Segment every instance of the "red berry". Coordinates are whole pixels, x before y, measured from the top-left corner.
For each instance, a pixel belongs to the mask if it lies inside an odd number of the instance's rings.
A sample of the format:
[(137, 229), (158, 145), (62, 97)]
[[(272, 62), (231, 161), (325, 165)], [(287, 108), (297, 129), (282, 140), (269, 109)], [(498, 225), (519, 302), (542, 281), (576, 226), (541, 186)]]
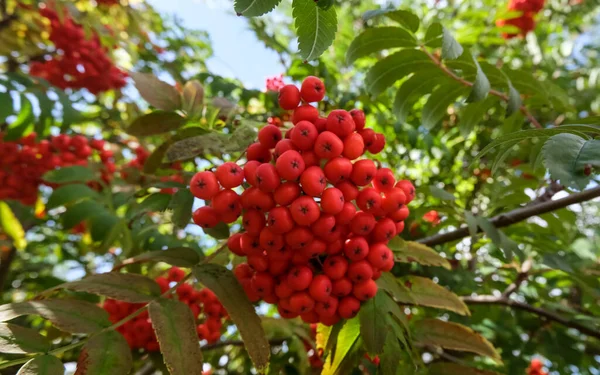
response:
[(355, 283), (362, 282), (372, 278), (373, 274), (373, 269), (371, 265), (367, 260), (361, 260), (356, 262), (351, 263), (348, 267), (348, 277)]
[(280, 184), (281, 180), (277, 172), (276, 168), (273, 164), (265, 163), (257, 167), (256, 173), (257, 187), (262, 191), (270, 193), (274, 191)]
[(326, 159), (332, 159), (341, 155), (343, 150), (343, 143), (341, 139), (335, 134), (329, 131), (325, 131), (320, 133), (315, 142), (314, 151), (319, 158)]
[(252, 143), (247, 149), (247, 161), (256, 160), (262, 163), (267, 163), (271, 161), (271, 153), (269, 149), (264, 146), (260, 143)]
[(352, 163), (349, 159), (340, 157), (329, 160), (326, 164), (323, 169), (325, 175), (328, 181), (333, 184), (337, 184), (338, 182), (348, 180), (352, 172), (353, 167)]
[(216, 212), (220, 215), (235, 214), (239, 217), (241, 213), (242, 207), (240, 201), (240, 197), (234, 190), (226, 189), (221, 191), (216, 195), (214, 197), (211, 203)]
[(258, 137), (260, 144), (266, 148), (271, 149), (275, 147), (278, 142), (282, 139), (282, 135), (281, 131), (278, 126), (272, 125), (267, 125), (261, 129), (258, 133)]
[(363, 139), (363, 141), (365, 149), (367, 149), (372, 146), (374, 142), (376, 137), (376, 133), (371, 129), (364, 129), (358, 132)]
[(174, 282), (180, 282), (185, 276), (185, 271), (177, 267), (172, 267), (168, 272), (168, 276), (169, 281)]
[(415, 188), (413, 184), (409, 181), (407, 180), (401, 180), (396, 183), (395, 187), (401, 188), (405, 194), (406, 196), (406, 200), (405, 204), (409, 203), (414, 199), (415, 195)]
[(356, 207), (350, 202), (345, 202), (343, 207), (341, 211), (335, 216), (336, 225), (345, 225), (349, 224), (356, 213)]
[(236, 277), (238, 280), (247, 279), (251, 278), (254, 274), (253, 270), (250, 268), (248, 264), (244, 263), (239, 263), (234, 269), (234, 273)]
[(289, 285), (287, 281), (287, 278), (282, 278), (277, 281), (275, 287), (275, 293), (277, 297), (281, 299), (288, 298), (294, 293), (294, 291)]
[(323, 275), (318, 275), (313, 278), (309, 287), (309, 292), (312, 298), (316, 301), (320, 302), (324, 302), (328, 300), (332, 290), (332, 285), (331, 281), (327, 276)]
[(286, 85), (279, 90), (278, 103), (281, 108), (285, 110), (291, 110), (296, 108), (300, 103), (301, 97), (300, 92), (295, 85)]
[(358, 195), (356, 199), (357, 206), (362, 210), (366, 212), (374, 213), (381, 208), (382, 199), (379, 193), (373, 188), (368, 187), (361, 190)]
[(243, 215), (242, 221), (242, 225), (247, 233), (253, 236), (258, 236), (264, 227), (266, 223), (264, 213), (257, 210), (250, 209), (246, 211)]
[(391, 257), (393, 260), (393, 254), (389, 248), (383, 243), (378, 243), (371, 245), (367, 258), (370, 264), (376, 269), (383, 269)]
[(301, 155), (305, 163), (306, 168), (307, 167), (316, 166), (320, 165), (320, 159), (312, 149), (310, 150), (305, 150), (301, 152)]
[(321, 207), (324, 212), (333, 215), (335, 215), (342, 211), (345, 203), (343, 193), (339, 189), (335, 188), (329, 188), (324, 190), (321, 199)]
[(300, 177), (300, 182), (303, 190), (307, 195), (315, 197), (321, 196), (325, 188), (326, 184), (326, 179), (322, 169), (317, 166), (307, 168)]
[(277, 172), (282, 179), (290, 181), (294, 181), (298, 179), (305, 169), (305, 164), (304, 160), (298, 151), (292, 150), (286, 151), (278, 157), (275, 165)]
[(404, 192), (401, 188), (394, 188), (387, 191), (382, 201), (382, 207), (385, 212), (389, 214), (396, 211), (401, 208), (406, 202), (406, 196)]
[(351, 160), (353, 160), (359, 157), (363, 154), (365, 149), (364, 142), (363, 138), (357, 133), (352, 133), (344, 139), (344, 143), (343, 156)]
[(335, 280), (340, 279), (345, 276), (346, 272), (348, 268), (348, 263), (344, 257), (340, 256), (330, 256), (324, 260), (323, 271), (331, 280)]
[(327, 131), (332, 132), (337, 135), (341, 138), (344, 138), (354, 132), (355, 128), (355, 124), (353, 120), (351, 115), (347, 111), (338, 109), (331, 111), (327, 118), (327, 123), (326, 127)]
[(299, 291), (307, 289), (311, 283), (313, 279), (313, 272), (309, 267), (305, 266), (296, 266), (290, 270), (288, 274), (287, 281), (290, 287), (294, 290)]
[(323, 118), (319, 117), (318, 119), (313, 122), (318, 132), (320, 133), (326, 130), (327, 118)]
[(351, 238), (347, 240), (344, 246), (344, 253), (347, 257), (349, 259), (355, 262), (364, 259), (369, 253), (369, 245), (366, 239), (360, 236), (356, 236)]
[(299, 197), (301, 193), (301, 189), (298, 183), (289, 181), (282, 184), (276, 189), (273, 195), (275, 202), (281, 206), (285, 206), (290, 205), (293, 201)]
[(387, 216), (396, 222), (403, 221), (409, 216), (409, 209), (406, 207), (408, 206), (404, 206), (399, 209), (393, 213), (389, 214)]
[(335, 187), (341, 191), (343, 192), (344, 198), (346, 202), (350, 202), (356, 199), (359, 193), (358, 189), (354, 183), (350, 181), (343, 181), (336, 184)]
[(272, 194), (262, 191), (254, 187), (245, 190), (240, 198), (243, 208), (248, 209), (254, 209), (263, 212), (267, 212), (276, 205), (273, 199)]
[(365, 281), (354, 285), (353, 290), (353, 295), (358, 299), (362, 301), (368, 300), (372, 298), (376, 295), (378, 288), (376, 283), (373, 279), (369, 279)]
[(357, 315), (360, 308), (360, 301), (352, 296), (346, 296), (341, 299), (338, 306), (338, 313), (342, 319), (350, 319)]
[(269, 211), (267, 222), (269, 228), (275, 233), (283, 234), (288, 232), (293, 228), (295, 224), (291, 214), (287, 207), (276, 207)]
[(376, 165), (372, 160), (368, 159), (364, 159), (358, 161), (354, 163), (352, 172), (351, 177), (351, 181), (358, 186), (363, 186), (367, 185), (371, 182), (375, 175), (377, 171)]
[(389, 218), (383, 218), (378, 221), (375, 226), (371, 234), (372, 240), (376, 242), (387, 242), (397, 235), (396, 229), (396, 225), (394, 221)]
[(350, 279), (346, 277), (342, 277), (342, 278), (333, 281), (332, 286), (332, 295), (339, 298), (349, 295), (352, 291), (353, 287), (353, 285)]
[(259, 241), (261, 248), (267, 251), (276, 250), (281, 249), (284, 245), (284, 239), (283, 235), (274, 232), (269, 228), (265, 227), (260, 233)]
[(316, 302), (315, 309), (316, 313), (318, 314), (320, 318), (326, 318), (335, 316), (337, 309), (339, 305), (339, 300), (334, 297), (329, 297), (323, 301)]
[(336, 223), (335, 217), (329, 214), (323, 213), (311, 226), (311, 230), (317, 237), (322, 238), (327, 238), (331, 233), (335, 227)]
[(219, 189), (219, 184), (216, 176), (213, 172), (207, 171), (196, 173), (192, 178), (190, 182), (190, 190), (193, 195), (198, 198), (206, 200), (212, 199), (214, 195), (218, 193)]
[(324, 254), (325, 253), (327, 248), (327, 244), (323, 241), (318, 239), (313, 239), (311, 242), (302, 249), (302, 255), (303, 255), (308, 258), (311, 258), (315, 256)]
[(310, 225), (318, 219), (320, 215), (320, 211), (317, 203), (311, 197), (307, 196), (302, 196), (298, 198), (291, 204), (290, 209), (291, 215), (295, 222), (299, 225), (307, 226)]
[(385, 137), (384, 135), (380, 133), (376, 133), (373, 141), (369, 147), (367, 147), (368, 151), (373, 154), (376, 154), (380, 152), (384, 149), (385, 145)]
[(313, 148), (316, 139), (318, 135), (318, 132), (316, 128), (311, 122), (305, 121), (299, 121), (295, 126), (294, 130), (290, 137), (290, 139), (297, 148), (301, 150), (308, 150)]
[(319, 102), (324, 98), (325, 94), (325, 86), (323, 82), (319, 78), (312, 76), (308, 76), (303, 80), (301, 87), (300, 92), (302, 99), (306, 102)]
[(243, 233), (240, 238), (240, 242), (241, 248), (243, 253), (247, 255), (256, 254), (262, 255), (262, 250), (259, 243), (258, 236), (254, 236), (248, 233)]
[(244, 167), (244, 177), (247, 182), (251, 185), (253, 186), (257, 186), (256, 175), (256, 170), (262, 163), (256, 160), (247, 161)]
[(207, 206), (203, 206), (194, 211), (192, 217), (195, 224), (203, 228), (212, 228), (218, 224), (220, 220), (219, 219), (218, 214), (213, 207)]
[(380, 168), (376, 173), (373, 181), (373, 185), (376, 190), (380, 192), (385, 192), (389, 191), (394, 188), (395, 180), (393, 173), (390, 169), (386, 168)]
[(292, 117), (292, 123), (295, 124), (299, 123), (301, 121), (308, 121), (314, 123), (319, 117), (319, 113), (318, 109), (308, 104), (304, 104), (294, 110)]
[(285, 139), (281, 141), (276, 144), (273, 154), (274, 159), (276, 160), (287, 151), (290, 150), (296, 150), (296, 147), (295, 147), (290, 139)]
[(397, 234), (398, 234), (402, 233), (405, 227), (405, 225), (404, 221), (401, 221), (396, 223), (396, 230)]
[(364, 129), (365, 124), (366, 120), (365, 115), (363, 111), (359, 109), (354, 109), (349, 112), (352, 117), (356, 126), (356, 131), (360, 131), (360, 130)]
[(265, 296), (273, 293), (275, 285), (275, 281), (272, 275), (266, 272), (258, 272), (251, 278), (252, 287), (256, 292), (260, 296)]
[(223, 187), (228, 189), (236, 187), (241, 185), (244, 179), (244, 171), (236, 163), (232, 162), (227, 162), (217, 168), (216, 172), (216, 176), (219, 182)]
[(305, 323), (312, 324), (318, 323), (320, 319), (318, 314), (315, 311), (315, 309), (312, 310), (306, 313), (300, 315), (301, 318)]
[(311, 298), (309, 294), (305, 292), (298, 292), (293, 294), (290, 298), (290, 306), (293, 312), (300, 314), (304, 314), (313, 310), (315, 303), (315, 301)]
[(352, 232), (357, 235), (366, 236), (372, 231), (375, 225), (375, 219), (373, 215), (365, 212), (358, 212), (351, 221), (350, 226)]
[(296, 227), (285, 234), (285, 243), (293, 249), (298, 249), (303, 248), (310, 244), (313, 239), (313, 234), (308, 228), (304, 227)]
[(241, 256), (246, 255), (242, 252), (241, 247), (241, 234), (239, 233), (235, 233), (229, 238), (227, 242), (227, 246), (230, 250), (232, 252), (237, 255)]

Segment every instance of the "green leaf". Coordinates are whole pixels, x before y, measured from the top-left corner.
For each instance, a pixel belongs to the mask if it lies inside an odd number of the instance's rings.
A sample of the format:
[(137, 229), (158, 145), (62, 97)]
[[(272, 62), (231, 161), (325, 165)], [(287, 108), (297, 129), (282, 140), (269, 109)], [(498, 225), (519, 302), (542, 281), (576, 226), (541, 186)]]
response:
[(416, 72), (401, 85), (396, 94), (392, 109), (400, 122), (406, 121), (407, 116), (417, 100), (423, 96), (430, 93), (439, 85), (445, 82), (449, 82), (449, 78), (442, 73), (438, 68), (425, 68), (424, 70)]
[(0, 123), (4, 123), (5, 119), (9, 116), (10, 116), (14, 113), (13, 102), (11, 95), (7, 92), (0, 92)]
[(90, 233), (93, 241), (103, 243), (103, 248), (106, 249), (117, 240), (122, 230), (122, 225), (123, 221), (111, 213), (105, 212), (91, 217), (88, 222), (90, 225)]
[(37, 353), (43, 353), (49, 351), (51, 347), (51, 342), (45, 337), (41, 335), (36, 331), (32, 329), (8, 323), (0, 324), (0, 353), (16, 354)]
[(81, 280), (62, 284), (56, 287), (71, 290), (96, 294), (104, 296), (121, 301), (136, 303), (148, 302), (161, 295), (161, 290), (157, 283), (153, 280), (141, 275), (111, 272), (107, 273), (88, 276)]
[(121, 333), (114, 331), (109, 331), (90, 338), (81, 351), (77, 364), (76, 375), (125, 375), (129, 374), (133, 364), (131, 350), (127, 342)]
[(478, 231), (478, 221), (476, 217), (470, 212), (469, 211), (465, 211), (464, 213), (466, 222), (468, 227), (470, 236), (474, 237), (477, 235)]
[(416, 38), (403, 28), (395, 27), (379, 27), (367, 29), (356, 37), (349, 46), (346, 55), (347, 63), (352, 63), (357, 59), (371, 54), (377, 52), (393, 48), (408, 47), (414, 47), (416, 44)]
[(321, 375), (344, 375), (351, 372), (343, 372), (348, 362), (352, 362), (353, 358), (352, 357), (356, 355), (358, 343), (360, 343), (360, 325), (359, 318), (355, 316), (355, 318), (348, 320), (342, 327), (338, 334), (335, 348), (332, 354), (333, 360), (328, 357), (323, 367)]
[(11, 209), (9, 205), (5, 202), (0, 201), (0, 227), (4, 233), (10, 237), (13, 241), (15, 247), (20, 250), (24, 249), (26, 247), (27, 243), (25, 236), (25, 232), (22, 225)]
[(27, 362), (21, 367), (17, 373), (17, 375), (55, 375), (64, 374), (65, 370), (63, 364), (59, 359), (54, 356), (50, 355), (41, 355), (43, 356), (38, 356), (32, 359)]
[(172, 221), (176, 227), (181, 228), (185, 228), (186, 225), (189, 224), (192, 216), (192, 208), (194, 201), (194, 197), (189, 189), (178, 189), (176, 193), (173, 195), (169, 205), (173, 210)]
[(65, 167), (47, 172), (43, 177), (43, 181), (44, 180), (51, 183), (62, 184), (76, 182), (87, 182), (95, 179), (94, 172), (90, 168), (82, 166), (71, 166), (69, 167)]
[(293, 0), (292, 4), (294, 23), (298, 37), (298, 47), (301, 57), (305, 60), (310, 61), (317, 58), (333, 43), (337, 29), (337, 15), (334, 7), (324, 10), (317, 6), (313, 0)]
[(501, 240), (501, 238), (499, 230), (492, 224), (490, 220), (482, 216), (481, 216), (476, 217), (476, 218), (478, 225), (484, 232), (495, 244), (499, 244)]
[(134, 80), (135, 85), (143, 99), (155, 108), (166, 111), (173, 111), (181, 108), (181, 100), (180, 93), (172, 86), (165, 82), (160, 80), (152, 74), (145, 73), (129, 72), (130, 77)]
[(159, 343), (164, 362), (172, 375), (200, 374), (202, 371), (203, 359), (196, 330), (195, 320), (191, 310), (187, 305), (181, 302), (170, 299), (163, 298), (150, 303), (148, 309), (149, 315)]
[(462, 46), (455, 39), (449, 31), (443, 26), (442, 39), (442, 50), (441, 55), (443, 59), (449, 59), (454, 60), (461, 56), (464, 50)]
[(403, 353), (401, 348), (397, 337), (393, 334), (388, 334), (385, 341), (384, 346), (383, 353), (380, 357), (380, 367), (381, 375), (397, 375), (399, 363)]
[(584, 172), (586, 165), (597, 168), (600, 167), (600, 140), (586, 140), (575, 135), (571, 134), (560, 134), (552, 137), (544, 144), (542, 151), (545, 165), (548, 169), (553, 179), (560, 180), (561, 184), (577, 189), (582, 190), (588, 185), (591, 180), (591, 176), (586, 176)]
[(0, 321), (4, 322), (24, 315), (38, 315), (48, 320), (59, 329), (71, 333), (93, 333), (110, 326), (111, 322), (108, 318), (108, 313), (103, 309), (91, 303), (77, 300), (51, 300), (30, 301), (0, 305)]
[(438, 48), (442, 47), (443, 43), (443, 39), (444, 29), (440, 23), (436, 22), (430, 25), (426, 31), (424, 44), (429, 47), (434, 48)]
[(473, 61), (476, 66), (477, 70), (475, 81), (473, 83), (472, 89), (470, 94), (466, 101), (470, 103), (477, 102), (481, 101), (486, 98), (488, 94), (491, 89), (491, 85), (489, 80), (485, 74), (482, 70), (480, 65), (476, 58), (472, 56)]
[(132, 211), (130, 214), (132, 217), (138, 215), (148, 212), (162, 212), (167, 209), (172, 198), (171, 194), (159, 193), (154, 193), (145, 198), (145, 199), (132, 209)]
[(168, 149), (166, 153), (167, 160), (171, 162), (193, 158), (199, 155), (206, 155), (213, 154), (220, 155), (228, 138), (226, 135), (213, 132), (180, 140), (172, 144)]
[[(183, 88), (182, 95), (182, 108), (187, 114), (189, 118), (197, 118), (201, 116), (203, 108), (204, 94), (204, 88), (200, 82), (194, 80), (186, 83)], [(281, 1), (279, 0), (273, 0), (276, 1)], [(258, 0), (254, 0), (257, 2)]]
[(54, 190), (52, 194), (49, 198), (46, 207), (48, 210), (87, 198), (95, 199), (98, 198), (98, 193), (86, 185), (80, 184), (69, 184), (60, 187)]
[(230, 236), (230, 230), (228, 225), (222, 222), (220, 222), (215, 226), (216, 227), (203, 229), (204, 232), (212, 237), (216, 239), (228, 239)]
[(10, 124), (8, 130), (3, 138), (3, 141), (12, 141), (17, 139), (21, 137), (27, 133), (32, 129), (33, 124), (35, 120), (35, 116), (33, 110), (33, 106), (29, 99), (24, 95), (20, 95), (21, 107), (18, 115), (15, 121)]
[(388, 9), (377, 9), (367, 11), (363, 14), (362, 19), (366, 21), (379, 16), (385, 16), (398, 23), (408, 30), (414, 33), (418, 30), (420, 23), (419, 17), (413, 13), (409, 11), (404, 10)]
[(200, 262), (201, 258), (198, 252), (190, 248), (184, 247), (178, 247), (176, 248), (172, 248), (144, 253), (134, 257), (125, 260), (119, 265), (120, 267), (132, 264), (147, 262), (162, 262), (179, 267), (192, 267)]
[(451, 201), (457, 200), (456, 199), (456, 197), (452, 194), (442, 189), (432, 185), (430, 187), (429, 185), (429, 190), (432, 196), (442, 200)]
[(127, 129), (127, 133), (137, 136), (147, 136), (165, 133), (167, 132), (176, 130), (186, 123), (186, 119), (174, 112), (155, 111), (137, 118), (132, 123)]
[(374, 298), (369, 300), (361, 306), (359, 313), (360, 329), (361, 334), (365, 347), (370, 355), (382, 354), (384, 345), (388, 331), (386, 327), (386, 311), (382, 304), (383, 291), (379, 291)]
[(259, 372), (264, 371), (269, 361), (270, 351), (269, 343), (265, 335), (260, 319), (256, 313), (253, 305), (249, 302), (245, 292), (231, 271), (222, 266), (214, 264), (204, 264), (194, 268), (193, 273), (198, 280), (216, 294), (218, 298), (227, 311), (233, 322), (237, 327), (244, 342), (245, 347), (256, 368)]
[(469, 328), (459, 324), (450, 322), (446, 322), (436, 319), (424, 319), (416, 322), (415, 321), (413, 333), (418, 342), (424, 345), (438, 346), (447, 349), (470, 352), (491, 358), (498, 363), (502, 363), (500, 356), (491, 343), (481, 335)]
[(380, 289), (384, 290), (390, 294), (396, 301), (400, 301), (411, 304), (415, 304), (409, 289), (405, 285), (401, 283), (389, 272), (383, 272), (381, 276), (377, 281), (377, 284)]
[(424, 245), (415, 242), (402, 240), (400, 237), (395, 237), (388, 243), (388, 247), (394, 252), (396, 261), (408, 263), (413, 262), (428, 266), (439, 266), (447, 269), (451, 269), (449, 262), (444, 258), (439, 255), (436, 251)]
[[(461, 315), (469, 316), (470, 312), (467, 306), (458, 296), (438, 284), (434, 283), (431, 279), (417, 276), (406, 276), (400, 280), (410, 291), (410, 295), (416, 305), (432, 307), (452, 311)], [(398, 300), (401, 302), (410, 303), (410, 300)]]
[(282, 0), (235, 0), (234, 7), (235, 11), (238, 16), (254, 17), (263, 15), (273, 10)]
[(471, 103), (464, 107), (464, 108), (460, 113), (459, 126), (461, 133), (464, 137), (468, 136), (469, 134), (482, 119), (491, 107), (497, 102), (497, 98), (493, 97), (488, 97), (481, 102)]
[(167, 140), (157, 147), (147, 159), (143, 166), (143, 173), (148, 174), (153, 174), (161, 167), (162, 163), (167, 151), (174, 141), (171, 140)]
[(520, 94), (514, 87), (511, 82), (509, 85), (509, 89), (508, 96), (509, 99), (507, 103), (507, 116), (511, 116), (514, 113), (520, 110), (521, 105), (522, 107), (522, 102)]
[(376, 97), (397, 81), (413, 73), (429, 67), (434, 67), (433, 63), (425, 53), (419, 50), (407, 49), (395, 53), (377, 62), (368, 72), (365, 81), (367, 87), (367, 91)]
[(444, 84), (435, 89), (427, 101), (423, 108), (422, 121), (423, 126), (429, 129), (433, 128), (446, 116), (448, 107), (455, 102), (458, 97), (465, 94), (468, 90), (467, 88), (454, 82), (449, 82), (451, 83)]
[(473, 367), (466, 366), (461, 364), (449, 362), (436, 362), (428, 366), (428, 375), (500, 375), (500, 373), (485, 370), (481, 370)]

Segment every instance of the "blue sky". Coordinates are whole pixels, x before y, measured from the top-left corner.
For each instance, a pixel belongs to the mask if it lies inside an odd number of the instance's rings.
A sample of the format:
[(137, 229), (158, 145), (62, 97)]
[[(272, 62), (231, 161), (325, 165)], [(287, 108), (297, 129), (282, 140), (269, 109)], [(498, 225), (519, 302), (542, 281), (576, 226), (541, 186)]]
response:
[(233, 11), (233, 1), (225, 0), (147, 0), (162, 14), (174, 14), (185, 22), (186, 27), (207, 31), (210, 35), (215, 55), (207, 63), (211, 72), (227, 77), (240, 79), (248, 88), (264, 89), (266, 77), (283, 73), (284, 69), (278, 62), (278, 57), (276, 53), (265, 48), (249, 28), (244, 18), (236, 16)]

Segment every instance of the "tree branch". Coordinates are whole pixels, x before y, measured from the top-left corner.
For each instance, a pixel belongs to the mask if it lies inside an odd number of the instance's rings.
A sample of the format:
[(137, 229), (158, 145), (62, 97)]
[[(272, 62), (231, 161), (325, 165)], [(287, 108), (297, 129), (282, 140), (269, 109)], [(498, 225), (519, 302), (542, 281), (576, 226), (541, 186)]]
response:
[[(560, 209), (564, 208), (571, 205), (591, 200), (600, 196), (600, 187), (596, 187), (579, 193), (572, 194), (564, 198), (545, 202), (527, 206), (495, 216), (489, 221), (497, 228), (505, 227), (525, 220), (531, 217), (540, 215)], [(463, 226), (457, 230), (424, 238), (417, 241), (423, 245), (432, 246), (454, 241), (469, 236), (469, 230), (467, 226)], [(481, 227), (477, 230), (481, 233)]]
[[(440, 59), (439, 59), (428, 51), (425, 47), (421, 47), (421, 49), (432, 61), (436, 65), (447, 75), (451, 78), (463, 85), (467, 87), (472, 87), (474, 83), (464, 79), (465, 78), (460, 77), (442, 63)], [(524, 114), (534, 127), (542, 129), (541, 125), (524, 105), (520, 105), (520, 111)], [(508, 102), (510, 97), (506, 94), (497, 90), (491, 89), (488, 94), (498, 97), (503, 101)]]
[(497, 297), (489, 295), (481, 295), (483, 296), (466, 297), (462, 297), (462, 301), (470, 305), (500, 305), (509, 307), (529, 312), (567, 327), (576, 329), (582, 333), (595, 338), (600, 339), (600, 332), (592, 328), (571, 320), (565, 318), (553, 312), (532, 306), (526, 303), (519, 302), (502, 296), (501, 297)]
[[(206, 345), (201, 347), (202, 351), (212, 350), (228, 346), (245, 346), (244, 342), (240, 340), (236, 340), (232, 341), (224, 341)], [(290, 340), (290, 338), (282, 338), (280, 339), (275, 339), (269, 340), (269, 344), (275, 346), (280, 346), (285, 342)]]

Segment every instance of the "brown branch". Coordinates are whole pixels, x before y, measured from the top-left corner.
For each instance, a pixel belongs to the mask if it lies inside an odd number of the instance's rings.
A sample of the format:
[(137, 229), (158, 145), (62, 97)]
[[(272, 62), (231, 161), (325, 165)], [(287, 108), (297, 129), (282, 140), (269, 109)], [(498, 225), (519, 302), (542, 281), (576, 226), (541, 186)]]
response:
[[(440, 59), (439, 59), (428, 51), (424, 46), (421, 46), (421, 50), (431, 59), (433, 63), (437, 66), (447, 75), (454, 80), (467, 87), (472, 87), (474, 83), (464, 79), (465, 78), (460, 77), (442, 63)], [(523, 105), (520, 106), (520, 111), (524, 114), (534, 127), (538, 128), (542, 128), (541, 124), (539, 123), (527, 108)], [(510, 101), (509, 100), (509, 96), (505, 93), (501, 92), (497, 90), (491, 89), (488, 93), (495, 96), (506, 102)]]
[[(202, 351), (212, 350), (228, 346), (245, 346), (244, 342), (240, 340), (236, 340), (232, 341), (224, 341), (206, 345), (201, 347)], [(290, 338), (283, 338), (281, 339), (275, 339), (269, 340), (269, 344), (275, 346), (280, 346), (285, 342), (290, 340)]]
[(600, 332), (592, 328), (577, 322), (565, 318), (553, 312), (549, 311), (507, 298), (503, 296), (497, 297), (489, 295), (481, 295), (483, 296), (466, 297), (462, 297), (462, 301), (470, 305), (498, 305), (505, 306), (529, 312), (567, 327), (576, 329), (582, 333), (595, 338), (600, 339)]
[[(540, 215), (560, 209), (564, 208), (571, 205), (591, 200), (600, 196), (600, 187), (596, 187), (579, 193), (575, 193), (561, 199), (549, 201), (533, 205), (526, 206), (503, 214), (498, 215), (489, 220), (497, 228), (505, 227), (525, 220), (531, 217)], [(417, 242), (428, 246), (432, 246), (454, 241), (469, 236), (469, 230), (466, 225), (454, 231), (435, 235), (418, 240)], [(477, 230), (481, 233), (481, 227)]]

